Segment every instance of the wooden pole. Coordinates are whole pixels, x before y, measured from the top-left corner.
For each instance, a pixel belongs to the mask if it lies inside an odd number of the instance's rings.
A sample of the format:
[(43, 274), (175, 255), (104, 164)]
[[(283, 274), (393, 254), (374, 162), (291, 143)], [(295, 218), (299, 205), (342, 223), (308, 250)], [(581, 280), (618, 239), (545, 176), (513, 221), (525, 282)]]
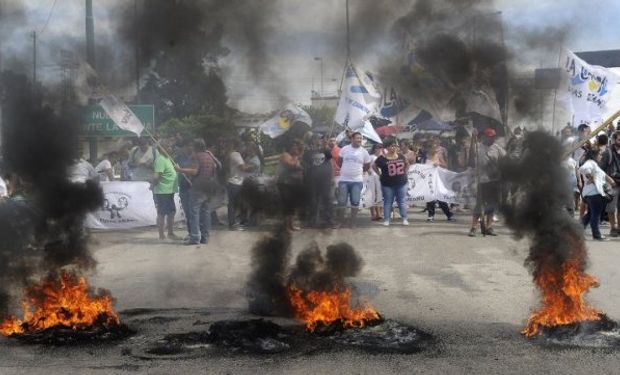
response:
[[(146, 127), (144, 127), (144, 130), (151, 139), (155, 144), (156, 148), (160, 151), (167, 157), (170, 159), (175, 166), (179, 166), (170, 154), (162, 147), (160, 143)], [(191, 187), (192, 183), (190, 179), (185, 174), (181, 173), (182, 175)]]
[[(612, 124), (612, 123), (616, 118), (620, 117), (620, 110), (618, 110), (608, 118), (598, 127), (590, 133), (595, 135), (599, 132), (603, 130), (607, 127)], [(586, 140), (581, 141), (575, 146), (572, 147), (569, 151), (565, 153), (565, 158), (567, 157), (575, 151), (580, 148), (590, 140), (588, 139), (584, 139)]]

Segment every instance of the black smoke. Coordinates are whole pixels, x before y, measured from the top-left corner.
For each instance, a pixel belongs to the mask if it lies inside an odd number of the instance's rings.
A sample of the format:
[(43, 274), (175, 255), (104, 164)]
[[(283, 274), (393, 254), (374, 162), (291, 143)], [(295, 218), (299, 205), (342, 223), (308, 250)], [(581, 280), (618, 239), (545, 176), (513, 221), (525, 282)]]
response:
[(68, 178), (69, 170), (78, 158), (78, 136), (81, 119), (79, 108), (67, 104), (52, 107), (46, 95), (37, 88), (31, 86), (24, 76), (3, 71), (1, 83), (3, 102), (2, 153), (6, 175), (10, 175), (11, 182), (20, 189), (10, 201), (0, 203), (0, 225), (3, 229), (0, 233), (0, 280), (0, 316), (8, 312), (10, 296), (16, 295), (35, 278), (56, 273), (60, 268), (68, 266), (84, 270), (94, 267), (96, 263), (87, 246), (87, 237), (82, 224), (87, 213), (101, 206), (103, 198), (99, 186), (93, 182), (78, 184), (70, 182)]
[(288, 286), (294, 286), (303, 292), (312, 291), (339, 291), (348, 286), (345, 278), (357, 276), (363, 265), (363, 260), (351, 245), (343, 242), (327, 246), (325, 254), (314, 241), (297, 255), (294, 265), (290, 265), (292, 235), (282, 227), (277, 227), (271, 234), (258, 241), (252, 249), (252, 270), (247, 284), (249, 308), (250, 312), (259, 315), (267, 315), (290, 316), (292, 311), (288, 295)]
[(357, 276), (363, 265), (363, 261), (350, 244), (343, 242), (327, 246), (325, 256), (317, 244), (313, 243), (299, 254), (289, 276), (289, 283), (305, 291), (328, 291), (337, 290), (345, 285), (345, 278)]
[(560, 267), (568, 260), (578, 258), (582, 272), (586, 265), (586, 258), (583, 228), (566, 209), (573, 204), (567, 169), (563, 165), (565, 151), (558, 139), (547, 133), (541, 131), (529, 132), (524, 142), (524, 153), (522, 159), (505, 161), (501, 168), (502, 181), (512, 187), (516, 193), (512, 200), (503, 205), (502, 210), (507, 226), (512, 229), (518, 238), (528, 237), (531, 243), (529, 255), (526, 262), (535, 276), (545, 267)]
[(247, 284), (249, 305), (250, 312), (260, 315), (290, 315), (290, 307), (286, 297), (286, 282), (291, 253), (291, 234), (282, 226), (275, 229), (271, 234), (264, 237), (255, 244), (251, 251), (252, 270)]

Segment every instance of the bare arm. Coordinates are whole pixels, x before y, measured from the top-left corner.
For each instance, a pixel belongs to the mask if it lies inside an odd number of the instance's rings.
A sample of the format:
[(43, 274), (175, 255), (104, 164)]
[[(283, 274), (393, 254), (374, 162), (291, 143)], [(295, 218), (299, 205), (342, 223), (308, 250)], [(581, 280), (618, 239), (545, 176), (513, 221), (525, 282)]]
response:
[(298, 159), (295, 158), (287, 152), (285, 152), (281, 154), (280, 160), (284, 166), (290, 169), (300, 169), (301, 167)]
[(376, 164), (377, 163), (372, 163), (372, 166), (371, 166), (373, 170), (377, 175), (381, 175), (381, 171), (380, 170)]

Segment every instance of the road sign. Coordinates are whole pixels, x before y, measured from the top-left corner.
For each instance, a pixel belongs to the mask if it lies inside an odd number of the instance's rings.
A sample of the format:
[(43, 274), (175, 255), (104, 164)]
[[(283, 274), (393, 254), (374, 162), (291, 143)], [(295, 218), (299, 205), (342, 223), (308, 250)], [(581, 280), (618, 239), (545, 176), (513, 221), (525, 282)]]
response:
[[(116, 126), (100, 105), (94, 105), (87, 108), (83, 126), (81, 132), (81, 136), (92, 137), (135, 137), (135, 134), (121, 129)], [(140, 120), (148, 131), (154, 132), (154, 105), (127, 105)]]

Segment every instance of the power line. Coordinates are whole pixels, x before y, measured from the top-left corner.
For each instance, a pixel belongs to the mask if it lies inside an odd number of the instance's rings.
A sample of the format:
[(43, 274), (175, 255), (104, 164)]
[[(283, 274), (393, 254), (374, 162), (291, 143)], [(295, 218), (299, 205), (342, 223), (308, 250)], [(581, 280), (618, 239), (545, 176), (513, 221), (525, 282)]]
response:
[(48, 14), (48, 16), (45, 23), (39, 32), (39, 34), (42, 34), (44, 32), (48, 25), (56, 5), (57, 1), (58, 0), (54, 0), (53, 4), (52, 5)]

